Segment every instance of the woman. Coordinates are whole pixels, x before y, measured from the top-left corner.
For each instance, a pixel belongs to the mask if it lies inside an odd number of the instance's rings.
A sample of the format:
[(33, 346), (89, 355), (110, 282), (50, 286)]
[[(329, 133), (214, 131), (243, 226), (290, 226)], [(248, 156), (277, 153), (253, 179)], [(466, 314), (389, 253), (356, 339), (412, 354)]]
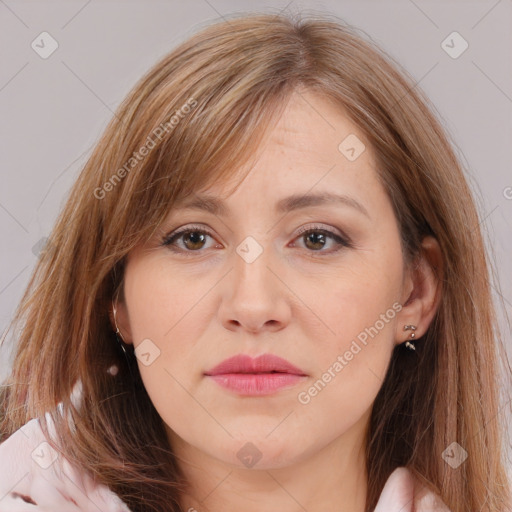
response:
[(1, 491), (10, 505), (67, 507), (71, 510), (272, 510), (405, 511), (510, 511), (508, 484), (502, 458), (494, 316), (485, 254), (475, 204), (447, 138), (418, 89), (383, 52), (337, 21), (252, 14), (207, 27), (173, 51), (144, 76), (123, 103), (81, 173), (50, 238), (19, 310), (20, 334), (12, 373), (4, 387), (1, 457), (11, 484)]

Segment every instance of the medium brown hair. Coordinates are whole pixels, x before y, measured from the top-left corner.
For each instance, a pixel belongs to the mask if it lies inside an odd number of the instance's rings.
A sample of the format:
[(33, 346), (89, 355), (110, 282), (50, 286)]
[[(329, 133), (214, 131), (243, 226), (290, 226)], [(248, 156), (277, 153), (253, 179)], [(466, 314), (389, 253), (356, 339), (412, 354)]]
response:
[[(161, 60), (137, 83), (117, 111), (82, 170), (37, 265), (17, 313), (18, 339), (12, 373), (3, 386), (2, 436), (3, 440), (30, 419), (39, 416), (47, 435), (44, 413), (49, 411), (56, 426), (63, 455), (117, 493), (133, 511), (177, 511), (185, 484), (159, 416), (144, 388), (132, 350), (125, 359), (115, 340), (109, 318), (112, 297), (121, 286), (126, 254), (153, 234), (177, 201), (216, 182), (226, 183), (256, 151), (266, 131), (278, 118), (293, 91), (307, 89), (336, 102), (360, 130), (374, 151), (378, 173), (392, 202), (400, 230), (405, 261), (414, 261), (424, 236), (433, 235), (439, 243), (443, 257), (442, 296), (436, 315), (414, 353), (395, 348), (384, 383), (374, 403), (367, 439), (368, 511), (373, 510), (387, 478), (395, 467), (405, 465), (427, 486), (439, 494), (452, 511), (503, 512), (510, 500), (503, 460), (503, 433), (499, 418), (499, 371), (496, 340), (497, 324), (491, 298), (489, 268), (474, 200), (453, 149), (429, 102), (405, 71), (378, 47), (340, 20), (324, 16), (254, 14), (234, 17), (204, 28)], [(443, 460), (441, 453), (455, 440), (469, 453), (467, 460), (455, 470)], [(84, 403), (78, 411), (71, 402), (71, 391), (80, 379)], [(74, 432), (56, 408), (58, 404), (77, 424)], [(150, 139), (156, 143), (143, 158), (138, 158)], [(115, 377), (106, 371), (114, 363), (120, 368)]]

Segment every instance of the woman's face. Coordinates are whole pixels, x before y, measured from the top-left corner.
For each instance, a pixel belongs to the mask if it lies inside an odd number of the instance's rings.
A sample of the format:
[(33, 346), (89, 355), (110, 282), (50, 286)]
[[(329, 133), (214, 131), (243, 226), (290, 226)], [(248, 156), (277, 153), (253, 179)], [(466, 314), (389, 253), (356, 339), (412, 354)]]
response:
[[(123, 303), (119, 305), (118, 323), (125, 340), (135, 346), (141, 376), (151, 400), (167, 426), (170, 440), (177, 452), (199, 453), (239, 467), (277, 468), (298, 462), (336, 441), (341, 446), (361, 446), (372, 404), (383, 382), (393, 348), (408, 338), (402, 307), (411, 292), (411, 283), (405, 272), (397, 223), (390, 201), (376, 174), (371, 149), (356, 127), (332, 104), (310, 92), (293, 95), (283, 116), (268, 136), (255, 165), (235, 193), (229, 196), (221, 185), (197, 193), (190, 201), (209, 195), (209, 209), (176, 207), (167, 218), (161, 236), (128, 254)], [(226, 359), (240, 354), (255, 358), (266, 353), (285, 359), (298, 370), (283, 372), (283, 367), (269, 365), (224, 368), (216, 377), (209, 372)], [(184, 227), (190, 232), (175, 237), (171, 236)]]

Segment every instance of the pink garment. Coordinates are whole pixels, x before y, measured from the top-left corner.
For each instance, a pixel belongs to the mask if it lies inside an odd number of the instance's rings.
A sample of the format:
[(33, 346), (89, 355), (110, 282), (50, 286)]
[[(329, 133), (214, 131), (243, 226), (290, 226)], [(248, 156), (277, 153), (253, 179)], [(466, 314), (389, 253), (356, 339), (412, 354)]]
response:
[[(44, 436), (37, 419), (32, 419), (0, 445), (0, 512), (130, 512), (125, 503), (104, 485), (95, 484), (88, 475), (76, 469), (65, 459), (52, 449)], [(436, 495), (424, 490), (420, 492), (419, 485), (414, 482), (412, 475), (406, 468), (397, 468), (390, 476), (386, 483), (374, 512), (450, 512)], [(53, 422), (47, 413), (51, 435)]]

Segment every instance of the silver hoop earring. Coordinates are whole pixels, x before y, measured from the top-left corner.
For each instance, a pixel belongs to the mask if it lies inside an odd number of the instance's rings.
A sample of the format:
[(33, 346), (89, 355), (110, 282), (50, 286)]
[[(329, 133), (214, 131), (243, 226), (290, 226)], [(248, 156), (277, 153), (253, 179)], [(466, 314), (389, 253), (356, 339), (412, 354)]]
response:
[[(117, 310), (114, 303), (114, 300), (112, 300), (112, 304), (114, 321), (116, 332), (115, 330), (116, 337), (120, 337), (123, 342), (124, 342), (124, 339), (121, 333), (117, 324), (117, 317), (116, 319)], [(123, 349), (124, 351), (124, 346)]]
[[(411, 330), (410, 337), (411, 340), (415, 338), (415, 334), (416, 326), (412, 325), (404, 325), (404, 331)], [(405, 342), (405, 346), (409, 349), (412, 350), (416, 350), (414, 343), (410, 343), (412, 342), (408, 340)]]
[(125, 343), (124, 339), (117, 324), (117, 317), (116, 319), (117, 310), (114, 303), (114, 301), (112, 298), (112, 303), (114, 322), (116, 330), (115, 333), (116, 339), (119, 345), (123, 351), (126, 358), (128, 361), (128, 355), (123, 343)]
[[(131, 368), (130, 358), (124, 346), (125, 342), (117, 323), (117, 310), (115, 306), (114, 299), (112, 299), (112, 308), (113, 312), (114, 324), (116, 329), (115, 334), (118, 345), (120, 346), (124, 354), (132, 381), (136, 381), (133, 374)], [(117, 365), (113, 365), (107, 370), (111, 375), (115, 376), (119, 372), (119, 368)]]

